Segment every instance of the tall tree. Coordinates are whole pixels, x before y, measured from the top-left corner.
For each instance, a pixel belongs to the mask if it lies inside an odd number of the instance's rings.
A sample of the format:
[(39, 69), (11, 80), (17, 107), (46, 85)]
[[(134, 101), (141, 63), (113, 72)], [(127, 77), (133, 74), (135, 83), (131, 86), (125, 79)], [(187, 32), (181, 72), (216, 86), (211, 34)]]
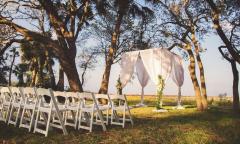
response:
[[(63, 69), (68, 79), (70, 87), (73, 91), (83, 91), (82, 87), (76, 67), (75, 60), (77, 49), (76, 44), (79, 34), (84, 27), (93, 16), (93, 12), (96, 11), (100, 13), (104, 12), (103, 6), (105, 5), (105, 1), (99, 0), (88, 0), (80, 1), (72, 0), (62, 1), (48, 0), (26, 1), (21, 1), (16, 0), (12, 1), (5, 1), (0, 4), (0, 24), (8, 25), (28, 41), (36, 41), (44, 45), (48, 45), (48, 48), (51, 48), (58, 58)], [(44, 11), (48, 19), (47, 26), (52, 28), (56, 35), (56, 40), (45, 36), (41, 33), (37, 32), (32, 29), (22, 26), (13, 21), (16, 17), (24, 19), (28, 18), (34, 20), (34, 18), (25, 10), (32, 11)], [(18, 8), (12, 11), (17, 14), (15, 15), (12, 13), (7, 13), (9, 7), (13, 7), (14, 6)]]
[[(159, 1), (160, 8), (163, 9), (160, 14), (164, 14), (167, 16), (162, 19), (162, 23), (159, 29), (160, 33), (163, 33), (165, 39), (169, 39), (168, 42), (168, 49), (171, 50), (177, 46), (181, 48), (186, 51), (189, 57), (189, 71), (190, 75), (193, 85), (195, 93), (198, 111), (199, 110), (207, 109), (208, 106), (207, 101), (207, 96), (205, 80), (204, 74), (204, 70), (200, 54), (202, 52), (202, 48), (200, 46), (197, 36), (198, 35), (204, 36), (206, 33), (206, 27), (202, 27), (207, 17), (207, 13), (204, 9), (201, 1), (194, 1), (186, 0), (184, 1)], [(200, 85), (197, 78), (196, 69), (197, 65), (200, 72)]]
[[(219, 0), (216, 1), (212, 0), (204, 0), (208, 3), (211, 10), (211, 15), (212, 21), (214, 25), (214, 29), (218, 32), (217, 33), (222, 40), (232, 57), (239, 65), (240, 63), (240, 57), (239, 50), (236, 49), (231, 42), (229, 38), (224, 30), (222, 25), (220, 24), (224, 21), (221, 21), (221, 17), (224, 18), (224, 14), (228, 14), (229, 12), (233, 15), (228, 15), (228, 18), (231, 19), (237, 19), (239, 22), (240, 15), (239, 11), (240, 13), (239, 7), (240, 5), (238, 0), (225, 0), (227, 1)], [(235, 23), (234, 21), (231, 22)], [(233, 10), (233, 12), (230, 11)], [(223, 11), (226, 10), (228, 11)], [(222, 5), (223, 4), (225, 5)]]
[(147, 14), (153, 16), (153, 11), (148, 8), (148, 7), (140, 5), (140, 4), (135, 1), (137, 0), (114, 0), (113, 2), (109, 4), (111, 8), (115, 10), (115, 13), (114, 11), (110, 11), (112, 12), (108, 15), (115, 15), (112, 17), (115, 17), (114, 24), (112, 27), (111, 34), (111, 42), (109, 48), (107, 52), (104, 73), (102, 79), (101, 85), (99, 91), (99, 93), (106, 93), (108, 92), (108, 88), (110, 73), (112, 65), (114, 62), (114, 56), (115, 58), (118, 50), (118, 43), (121, 36), (121, 27), (125, 18), (129, 16), (135, 17), (136, 16), (141, 16), (145, 14)]

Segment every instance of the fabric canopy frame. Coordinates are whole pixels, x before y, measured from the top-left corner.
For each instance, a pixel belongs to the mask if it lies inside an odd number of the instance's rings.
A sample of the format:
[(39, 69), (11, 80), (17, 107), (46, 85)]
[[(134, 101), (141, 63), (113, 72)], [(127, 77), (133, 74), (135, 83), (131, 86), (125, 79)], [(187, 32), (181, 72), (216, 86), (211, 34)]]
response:
[(121, 66), (120, 78), (122, 85), (122, 87), (125, 87), (132, 77), (136, 67), (136, 71), (139, 82), (142, 88), (141, 97), (141, 104), (139, 105), (144, 105), (143, 100), (144, 93), (144, 89), (150, 78), (154, 83), (156, 86), (158, 83), (158, 77), (160, 74), (165, 81), (165, 83), (169, 76), (170, 77), (171, 77), (174, 82), (178, 87), (179, 91), (178, 92), (178, 106), (181, 106), (181, 88), (183, 84), (184, 80), (184, 70), (182, 64), (182, 58), (178, 55), (167, 50), (168, 49), (160, 48), (153, 48), (155, 49), (150, 49), (137, 51), (129, 52), (123, 54), (120, 66)]

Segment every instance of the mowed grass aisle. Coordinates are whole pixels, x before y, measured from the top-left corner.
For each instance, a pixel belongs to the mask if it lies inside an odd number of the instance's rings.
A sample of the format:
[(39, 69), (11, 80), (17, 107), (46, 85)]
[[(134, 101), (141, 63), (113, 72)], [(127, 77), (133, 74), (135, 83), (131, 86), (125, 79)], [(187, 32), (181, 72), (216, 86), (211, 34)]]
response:
[[(194, 107), (194, 102), (189, 100), (182, 101), (189, 107), (184, 110), (170, 110), (171, 106), (166, 106), (167, 109), (170, 109), (168, 113), (157, 113), (153, 112), (155, 102), (153, 97), (146, 97), (146, 103), (150, 105), (149, 107), (138, 108), (131, 110), (134, 120), (134, 124), (133, 128), (129, 123), (124, 129), (119, 126), (107, 126), (107, 132), (103, 132), (99, 126), (94, 126), (94, 129), (92, 133), (82, 130), (78, 131), (68, 127), (69, 135), (63, 136), (61, 132), (55, 129), (50, 132), (48, 137), (46, 138), (42, 135), (30, 133), (25, 129), (16, 128), (13, 126), (8, 126), (2, 122), (0, 124), (0, 143), (68, 143), (72, 144), (77, 143), (107, 143), (111, 144), (120, 143), (137, 143), (135, 144), (144, 143), (179, 144), (203, 144), (207, 143), (240, 144), (240, 114), (231, 112), (232, 110), (214, 106), (205, 112), (199, 112)], [(139, 97), (127, 97), (131, 105), (139, 102)], [(170, 105), (176, 104), (172, 99), (165, 99), (165, 104)]]

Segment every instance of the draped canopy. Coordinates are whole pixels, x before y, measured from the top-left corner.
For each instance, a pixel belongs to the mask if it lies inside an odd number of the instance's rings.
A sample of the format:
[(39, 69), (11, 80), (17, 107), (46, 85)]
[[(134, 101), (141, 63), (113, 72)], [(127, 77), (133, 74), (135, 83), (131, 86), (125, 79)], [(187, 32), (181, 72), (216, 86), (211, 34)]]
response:
[[(156, 86), (158, 82), (158, 75), (161, 75), (163, 79), (167, 80), (169, 76), (170, 76), (179, 88), (180, 89), (183, 84), (184, 78), (184, 70), (182, 64), (182, 58), (179, 56), (171, 52), (166, 49), (160, 48), (153, 48), (155, 49), (150, 49), (138, 51), (128, 52), (123, 54), (120, 66), (121, 66), (120, 79), (123, 87), (127, 86), (126, 85), (130, 80), (134, 72), (134, 71), (136, 67), (136, 71), (139, 82), (142, 87), (142, 98), (144, 94), (144, 88), (147, 84), (150, 78), (154, 83)], [(180, 90), (178, 94), (181, 94)], [(143, 97), (142, 99), (142, 104), (143, 102)]]

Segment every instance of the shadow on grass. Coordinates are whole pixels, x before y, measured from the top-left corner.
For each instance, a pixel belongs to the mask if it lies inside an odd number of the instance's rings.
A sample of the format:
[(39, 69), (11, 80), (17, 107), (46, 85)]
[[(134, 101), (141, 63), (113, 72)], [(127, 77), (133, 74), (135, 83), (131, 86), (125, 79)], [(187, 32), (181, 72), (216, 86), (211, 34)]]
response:
[[(61, 131), (55, 129), (50, 132), (48, 137), (46, 138), (42, 135), (38, 134), (28, 133), (27, 130), (13, 127), (14, 126), (9, 126), (4, 123), (0, 123), (0, 141), (5, 140), (11, 143), (160, 143), (164, 144), (171, 143), (228, 143), (230, 144), (239, 143), (240, 139), (240, 115), (232, 112), (228, 110), (224, 110), (217, 108), (213, 108), (204, 112), (200, 112), (193, 109), (188, 109), (181, 111), (171, 111), (168, 113), (151, 113), (151, 116), (147, 115), (143, 115), (140, 117), (134, 113), (134, 123), (135, 123), (133, 127), (128, 123), (124, 129), (119, 126), (107, 126), (108, 130), (107, 132), (103, 132), (100, 126), (94, 126), (94, 133), (89, 133), (86, 131), (81, 130), (79, 131), (72, 128), (68, 127), (69, 135), (63, 136)], [(148, 108), (140, 108), (135, 111), (144, 111), (144, 109), (150, 109)]]

